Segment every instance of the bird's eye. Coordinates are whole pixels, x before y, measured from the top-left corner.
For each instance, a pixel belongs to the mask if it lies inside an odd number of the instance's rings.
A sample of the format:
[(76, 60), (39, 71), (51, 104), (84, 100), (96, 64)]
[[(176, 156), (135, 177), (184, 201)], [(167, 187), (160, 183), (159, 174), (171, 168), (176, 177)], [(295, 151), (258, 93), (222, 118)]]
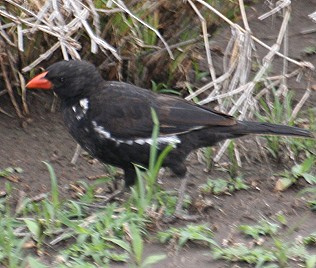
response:
[(63, 78), (65, 77), (60, 77), (60, 82), (63, 83), (65, 79)]

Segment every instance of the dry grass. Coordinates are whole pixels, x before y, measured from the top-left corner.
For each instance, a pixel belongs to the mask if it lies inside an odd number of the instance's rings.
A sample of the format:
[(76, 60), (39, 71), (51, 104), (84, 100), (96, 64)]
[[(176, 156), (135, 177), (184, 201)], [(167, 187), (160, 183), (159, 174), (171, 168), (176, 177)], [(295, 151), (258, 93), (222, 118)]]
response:
[[(291, 1), (279, 1), (271, 7), (271, 11), (259, 17), (263, 20), (280, 12), (283, 17), (278, 36), (272, 46), (267, 45), (252, 34), (243, 0), (235, 1), (224, 1), (218, 6), (214, 6), (216, 2), (199, 0), (175, 1), (162, 0), (156, 1), (128, 1), (114, 0), (110, 1), (74, 0), (28, 1), (4, 0), (0, 13), (0, 36), (1, 70), (5, 86), (0, 92), (0, 97), (8, 93), (18, 116), (22, 118), (29, 113), (25, 99), (25, 77), (35, 68), (60, 59), (86, 58), (96, 63), (106, 71), (108, 79), (122, 79), (126, 68), (129, 75), (125, 80), (147, 87), (151, 79), (177, 83), (182, 85), (191, 80), (192, 66), (204, 58), (207, 63), (207, 68), (211, 81), (190, 93), (185, 99), (191, 100), (198, 97), (200, 105), (216, 101), (220, 110), (236, 116), (240, 119), (249, 118), (258, 110), (258, 98), (271, 93), (271, 88), (278, 88), (277, 93), (280, 97), (288, 93), (287, 79), (295, 76), (309, 80), (314, 66), (307, 62), (298, 62), (288, 56), (288, 38), (287, 29), (291, 12)], [(217, 77), (210, 47), (210, 27), (223, 21), (231, 26), (231, 37), (224, 54), (224, 73)], [(281, 74), (271, 77), (267, 76), (268, 70), (276, 57), (283, 57), (283, 69)], [(294, 109), (290, 119), (294, 119), (310, 95), (310, 83), (308, 83), (305, 93)], [(241, 15), (242, 24), (238, 25), (227, 17), (228, 10), (237, 10), (237, 6)], [(218, 162), (228, 146), (229, 142), (225, 142), (213, 160)], [(267, 49), (266, 56), (259, 58), (256, 54), (256, 46), (262, 46)], [(17, 88), (21, 96), (21, 107), (15, 99), (12, 88)], [(288, 63), (296, 65), (296, 70), (288, 72)], [(254, 89), (259, 83), (263, 85), (260, 91)], [(252, 69), (253, 64), (257, 65), (256, 71)], [(1, 107), (0, 112), (6, 113)]]

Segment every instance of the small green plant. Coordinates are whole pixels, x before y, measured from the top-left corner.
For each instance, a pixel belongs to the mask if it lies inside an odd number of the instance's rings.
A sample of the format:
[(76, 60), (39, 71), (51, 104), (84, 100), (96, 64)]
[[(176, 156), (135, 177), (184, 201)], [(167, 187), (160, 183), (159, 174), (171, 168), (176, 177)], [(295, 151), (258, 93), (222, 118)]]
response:
[(218, 195), (226, 193), (231, 193), (238, 190), (245, 190), (249, 188), (249, 187), (244, 181), (241, 177), (236, 177), (238, 178), (228, 180), (222, 179), (208, 179), (207, 182), (199, 187), (201, 193), (206, 194), (214, 194)]
[[(289, 93), (285, 96), (283, 104), (281, 100), (277, 95), (275, 90), (272, 91), (273, 97), (273, 104), (269, 106), (269, 101), (262, 98), (259, 100), (261, 107), (264, 111), (265, 115), (257, 114), (258, 118), (263, 121), (266, 121), (276, 123), (283, 123), (286, 118), (291, 118), (293, 93)], [(282, 145), (284, 138), (280, 136), (265, 136), (267, 143), (267, 149), (274, 158), (278, 159), (282, 156), (278, 155), (282, 152)], [(289, 122), (290, 126), (294, 122)]]
[(10, 212), (6, 213), (2, 210), (0, 213), (0, 227), (1, 231), (0, 248), (0, 264), (6, 267), (13, 267), (11, 268), (23, 267), (24, 260), (25, 256), (23, 249), (24, 244), (30, 237), (26, 237), (23, 239), (16, 237), (14, 231), (17, 226), (19, 226), (19, 223), (11, 217)]
[[(137, 178), (137, 182), (136, 186), (131, 189), (132, 195), (131, 202), (135, 204), (138, 212), (142, 217), (146, 211), (153, 203), (157, 201), (157, 195), (161, 195), (161, 192), (157, 183), (157, 179), (159, 171), (162, 166), (164, 159), (173, 148), (172, 145), (168, 145), (158, 156), (158, 145), (157, 140), (159, 133), (159, 123), (158, 118), (154, 110), (152, 108), (152, 116), (154, 125), (152, 135), (152, 143), (150, 148), (150, 152), (149, 165), (147, 170), (142, 167), (136, 166), (135, 167)], [(160, 197), (160, 201), (162, 200)]]
[[(316, 156), (316, 139), (292, 138), (288, 140), (288, 144), (291, 150), (295, 156), (303, 156), (305, 157)], [(304, 111), (301, 115), (302, 118), (298, 118), (296, 121), (298, 125), (303, 126), (315, 132), (316, 128), (316, 117), (315, 108), (311, 108), (306, 111)]]
[(97, 201), (96, 194), (97, 189), (100, 185), (104, 186), (104, 185), (108, 184), (112, 186), (113, 177), (107, 176), (105, 177), (100, 177), (96, 179), (92, 182), (80, 181), (76, 182), (75, 186), (80, 189), (78, 193), (76, 191), (76, 196), (79, 197), (80, 201), (89, 204), (95, 203)]
[(314, 245), (315, 247), (316, 243), (316, 232), (314, 232), (312, 233), (303, 239), (304, 246), (305, 245)]
[(143, 257), (144, 243), (140, 232), (136, 225), (132, 224), (130, 226), (130, 231), (131, 245), (127, 248), (126, 248), (130, 255), (133, 262), (133, 267), (143, 268), (150, 267), (150, 265), (157, 263), (162, 260), (166, 258), (166, 254), (157, 254), (151, 255), (147, 257), (143, 260)]
[[(253, 267), (293, 267), (289, 265), (294, 261), (297, 267), (301, 266), (311, 268), (315, 267), (316, 261), (315, 255), (310, 254), (305, 245), (310, 245), (314, 243), (315, 236), (313, 233), (303, 239), (303, 244), (298, 240), (291, 242), (281, 238), (278, 234), (279, 232), (279, 225), (275, 223), (272, 223), (267, 220), (263, 220), (254, 226), (246, 225), (241, 225), (239, 228), (242, 232), (257, 240), (256, 243), (237, 243), (230, 246), (222, 247), (217, 246), (212, 248), (212, 255), (214, 259), (223, 259), (232, 262), (245, 262), (256, 266)], [(258, 238), (263, 235), (272, 237), (273, 243), (267, 239), (259, 241)], [(277, 218), (282, 224), (287, 222), (283, 216), (277, 215)]]
[(314, 187), (308, 187), (300, 191), (298, 195), (301, 196), (305, 195), (307, 197), (304, 197), (308, 200), (307, 203), (308, 205), (313, 211), (316, 210), (316, 186), (312, 186)]
[(61, 223), (59, 218), (61, 211), (61, 203), (59, 195), (57, 180), (55, 173), (51, 165), (45, 162), (44, 163), (48, 169), (50, 175), (51, 181), (51, 198), (49, 199), (46, 197), (41, 201), (37, 203), (30, 203), (28, 199), (26, 199), (19, 212), (23, 214), (24, 210), (35, 213), (33, 218), (28, 217), (23, 219), (27, 228), (29, 231), (31, 236), (37, 244), (37, 248), (41, 248), (43, 244), (45, 239), (50, 233), (54, 233), (55, 230), (61, 227)]
[(245, 234), (248, 235), (257, 240), (261, 236), (265, 236), (269, 235), (270, 236), (275, 235), (279, 229), (280, 226), (278, 224), (271, 222), (267, 220), (262, 220), (256, 225), (252, 225), (254, 226), (248, 225), (241, 225), (239, 226), (239, 230)]
[(292, 185), (292, 184), (296, 183), (298, 179), (302, 178), (307, 182), (310, 184), (315, 184), (316, 182), (316, 176), (312, 175), (311, 173), (313, 166), (315, 166), (316, 161), (315, 157), (312, 156), (308, 158), (301, 164), (298, 164), (292, 167), (290, 171), (285, 172), (281, 174), (281, 178), (277, 181), (276, 186), (276, 190), (282, 191), (286, 189)]
[(314, 200), (308, 201), (308, 205), (311, 209), (311, 210), (315, 211), (316, 209), (316, 199)]
[(152, 84), (152, 91), (159, 93), (170, 94), (178, 95), (181, 96), (181, 93), (178, 91), (174, 90), (170, 88), (168, 88), (168, 86), (166, 84), (162, 83), (156, 83), (156, 82), (152, 80), (151, 82)]
[(6, 178), (8, 178), (14, 176), (15, 173), (22, 173), (23, 171), (24, 170), (18, 167), (9, 167), (7, 168), (6, 168), (2, 170), (0, 170), (0, 179), (1, 177)]
[(48, 266), (43, 264), (44, 263), (42, 263), (37, 259), (33, 257), (29, 256), (28, 255), (27, 262), (27, 267), (34, 268), (48, 268)]
[[(264, 115), (257, 114), (259, 120), (282, 124), (282, 123), (286, 122), (287, 125), (294, 125), (294, 120), (287, 122), (288, 118), (292, 118), (293, 108), (293, 96), (294, 96), (292, 92), (287, 93), (284, 97), (281, 98), (277, 95), (275, 90), (273, 90), (271, 95), (272, 101), (268, 99), (260, 98), (260, 107), (264, 110)], [(283, 148), (286, 140), (287, 147), (289, 147), (293, 155), (298, 156), (303, 156), (308, 157), (316, 154), (315, 149), (316, 143), (315, 139), (297, 138), (291, 138), (279, 136), (265, 136), (267, 143), (267, 149), (273, 157), (278, 160), (282, 160), (283, 154), (281, 155), (279, 154), (283, 152)], [(315, 109), (309, 109), (301, 113), (302, 118), (295, 119), (295, 123), (299, 125), (306, 125), (308, 129), (315, 130)]]
[(126, 262), (133, 257), (130, 243), (138, 243), (132, 240), (139, 237), (134, 236), (130, 229), (130, 225), (134, 225), (142, 231), (144, 227), (144, 219), (139, 217), (138, 214), (125, 210), (118, 212), (119, 208), (116, 203), (112, 204), (108, 204), (104, 209), (84, 218), (75, 220), (67, 218), (61, 218), (63, 225), (67, 226), (68, 230), (61, 236), (60, 240), (67, 240), (71, 237), (75, 238), (75, 243), (71, 244), (69, 247), (62, 251), (62, 255), (66, 262), (70, 261), (74, 261), (77, 263), (81, 260), (87, 260), (92, 259), (100, 266), (107, 264), (111, 261), (122, 262)]
[(313, 268), (315, 264), (315, 255), (310, 255), (303, 245), (296, 243), (289, 243), (284, 241), (280, 239), (274, 238), (274, 242), (272, 246), (270, 244), (268, 247), (262, 246), (251, 246), (243, 244), (243, 243), (224, 248), (218, 247), (213, 247), (212, 255), (214, 259), (223, 259), (232, 262), (244, 262), (255, 265), (255, 267), (289, 267), (290, 260), (295, 260), (296, 265), (299, 266), (304, 263), (306, 265), (303, 267)]
[(239, 168), (237, 160), (235, 154), (235, 142), (232, 140), (231, 140), (228, 147), (228, 155), (230, 162), (228, 169), (229, 175), (230, 173), (231, 178), (236, 177), (238, 174), (238, 170)]
[(211, 147), (206, 147), (201, 149), (203, 153), (204, 161), (206, 166), (206, 170), (209, 171), (211, 169), (213, 162), (213, 148)]
[(312, 55), (316, 53), (316, 46), (308, 46), (304, 48), (302, 52), (307, 55)]
[[(145, 236), (145, 217), (141, 217), (137, 212), (120, 207), (115, 203), (107, 204), (102, 210), (98, 211), (87, 209), (85, 203), (75, 200), (66, 200), (64, 203), (60, 198), (58, 191), (56, 176), (51, 165), (45, 163), (49, 171), (51, 179), (51, 193), (39, 201), (33, 201), (26, 199), (21, 206), (18, 213), (25, 216), (16, 221), (9, 211), (10, 207), (5, 206), (0, 206), (1, 210), (0, 227), (6, 238), (10, 240), (10, 243), (4, 239), (0, 240), (0, 264), (9, 267), (19, 267), (24, 266), (25, 261), (31, 267), (40, 267), (41, 263), (35, 258), (25, 258), (24, 254), (23, 245), (31, 239), (36, 242), (35, 247), (40, 250), (45, 250), (45, 247), (49, 242), (52, 246), (61, 241), (67, 241), (71, 238), (72, 242), (59, 252), (62, 262), (58, 267), (97, 267), (91, 264), (91, 260), (98, 266), (108, 265), (111, 261), (122, 262), (132, 262), (135, 267), (147, 267), (162, 260), (165, 256), (161, 254), (156, 254), (143, 258), (143, 236)], [(15, 236), (16, 229), (21, 227), (28, 233), (23, 240)], [(10, 192), (8, 187), (7, 192)]]
[(176, 243), (178, 247), (183, 247), (188, 241), (206, 244), (206, 245), (211, 246), (217, 246), (216, 242), (213, 239), (213, 233), (211, 229), (207, 226), (205, 225), (187, 225), (187, 226), (179, 228), (177, 228), (173, 227), (165, 231), (160, 232), (156, 235), (161, 243), (165, 243), (170, 242)]
[(250, 248), (243, 244), (238, 244), (233, 246), (226, 248), (215, 247), (212, 252), (212, 255), (214, 259), (222, 259), (233, 262), (245, 262), (251, 264), (255, 264), (257, 268), (258, 267), (263, 267), (262, 265), (268, 262), (272, 262), (277, 260), (276, 256), (270, 250), (262, 248), (263, 247), (254, 247)]
[(208, 76), (209, 74), (208, 72), (202, 71), (200, 69), (199, 64), (200, 63), (196, 62), (191, 63), (193, 64), (194, 73), (195, 75), (195, 79), (196, 81), (200, 81), (204, 78)]

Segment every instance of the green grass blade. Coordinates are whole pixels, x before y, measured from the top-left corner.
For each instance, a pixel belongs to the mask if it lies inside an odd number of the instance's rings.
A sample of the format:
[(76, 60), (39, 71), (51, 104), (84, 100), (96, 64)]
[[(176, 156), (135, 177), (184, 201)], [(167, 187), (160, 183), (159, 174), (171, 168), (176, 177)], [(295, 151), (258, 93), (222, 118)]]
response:
[(58, 187), (57, 178), (53, 168), (50, 164), (44, 161), (42, 162), (46, 165), (50, 175), (51, 183), (51, 187), (52, 203), (55, 209), (59, 207), (60, 206), (59, 197)]

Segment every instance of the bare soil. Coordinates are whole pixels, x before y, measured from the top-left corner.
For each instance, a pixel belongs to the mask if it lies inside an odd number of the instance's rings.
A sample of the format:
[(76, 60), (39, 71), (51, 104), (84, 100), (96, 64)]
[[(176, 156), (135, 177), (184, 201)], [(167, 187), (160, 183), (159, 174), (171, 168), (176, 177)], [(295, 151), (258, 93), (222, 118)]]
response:
[[(69, 196), (69, 184), (81, 180), (104, 173), (104, 167), (98, 161), (94, 161), (81, 154), (76, 165), (70, 164), (76, 145), (64, 127), (59, 111), (52, 113), (48, 112), (53, 96), (40, 93), (29, 93), (28, 98), (31, 111), (31, 118), (26, 125), (16, 118), (12, 118), (0, 113), (0, 170), (9, 166), (20, 167), (25, 171), (19, 175), (19, 182), (12, 182), (14, 190), (12, 201), (12, 206), (17, 203), (22, 191), (29, 197), (48, 192), (50, 187), (50, 178), (46, 167), (41, 161), (46, 161), (52, 164), (57, 175), (60, 191), (65, 196)], [(254, 224), (263, 217), (271, 218), (278, 213), (283, 213), (288, 221), (288, 227), (280, 235), (289, 240), (306, 235), (316, 230), (316, 215), (307, 206), (305, 200), (297, 195), (306, 185), (302, 182), (281, 193), (274, 190), (276, 179), (274, 175), (279, 172), (290, 168), (293, 163), (287, 162), (275, 164), (272, 160), (264, 161), (254, 152), (251, 163), (244, 161), (240, 172), (251, 187), (246, 191), (238, 191), (231, 195), (213, 196), (208, 197), (213, 206), (201, 212), (201, 218), (200, 223), (207, 223), (214, 229), (216, 242), (222, 243), (225, 239), (232, 242), (245, 241), (245, 237), (236, 230), (236, 226), (243, 224)], [(212, 259), (207, 248), (195, 245), (189, 245), (177, 252), (158, 244), (148, 242), (145, 249), (146, 254), (164, 252), (168, 254), (168, 259), (152, 267), (232, 267), (232, 265), (223, 261), (216, 261)], [(294, 55), (298, 59), (312, 61), (316, 66), (316, 56), (302, 53), (303, 49), (316, 43), (316, 35), (299, 33), (309, 27), (316, 27), (306, 16), (315, 9), (316, 1), (293, 1), (293, 14), (290, 26), (290, 55)], [(194, 200), (198, 200), (198, 186), (206, 182), (207, 178), (221, 178), (229, 176), (215, 169), (209, 172), (204, 171), (206, 167), (198, 161), (194, 153), (188, 160), (188, 164), (192, 179), (188, 189)], [(255, 18), (264, 11), (262, 4), (253, 8), (251, 17), (254, 34), (260, 39), (276, 35), (278, 29), (273, 29), (271, 19), (265, 26)], [(177, 189), (180, 183), (178, 179), (166, 175), (162, 180), (163, 188)], [(225, 29), (214, 39), (219, 45), (226, 40), (225, 33), (230, 29)], [(13, 107), (8, 107), (5, 98), (0, 98), (0, 106), (14, 115)], [(298, 92), (306, 87), (294, 81), (292, 85)], [(313, 108), (316, 97), (314, 90), (308, 104)], [(0, 191), (4, 189), (6, 180), (0, 177)], [(127, 265), (121, 265), (113, 264), (113, 267), (126, 267)], [(179, 226), (183, 223), (177, 221), (174, 225)], [(198, 213), (197, 209), (193, 208), (193, 212)], [(287, 232), (293, 227), (292, 233)], [(244, 264), (240, 267), (249, 267)]]
[[(69, 196), (69, 185), (79, 180), (90, 181), (86, 178), (105, 173), (104, 167), (97, 161), (92, 161), (81, 154), (76, 165), (70, 164), (76, 144), (65, 129), (59, 112), (51, 113), (41, 106), (38, 101), (34, 101), (32, 109), (36, 110), (32, 118), (32, 122), (25, 127), (21, 127), (19, 120), (10, 118), (4, 115), (0, 114), (1, 139), (0, 156), (1, 169), (8, 167), (21, 167), (25, 172), (18, 174), (19, 182), (11, 182), (14, 189), (11, 205), (16, 206), (19, 197), (24, 196), (33, 197), (50, 190), (50, 178), (46, 167), (41, 161), (46, 161), (52, 164), (58, 178), (60, 192), (65, 197)], [(298, 235), (305, 236), (316, 230), (316, 215), (307, 206), (305, 200), (297, 196), (297, 193), (307, 185), (301, 183), (281, 193), (274, 191), (276, 179), (274, 174), (289, 168), (282, 164), (278, 166), (272, 162), (265, 162), (253, 161), (252, 165), (246, 163), (240, 171), (251, 189), (236, 192), (231, 195), (207, 196), (206, 199), (211, 203), (211, 207), (199, 212), (196, 207), (191, 208), (193, 213), (200, 213), (201, 219), (198, 223), (208, 223), (215, 232), (215, 240), (221, 244), (225, 239), (233, 243), (246, 240), (235, 228), (241, 224), (256, 224), (261, 218), (272, 218), (279, 213), (283, 213), (290, 224), (286, 230), (293, 228), (293, 232), (289, 234), (286, 231), (284, 235), (295, 239)], [(145, 254), (151, 254), (161, 252), (168, 253), (168, 259), (152, 267), (213, 267), (231, 267), (223, 262), (212, 260), (207, 248), (195, 245), (187, 246), (179, 251), (170, 251), (169, 247), (150, 242), (146, 245)], [(194, 203), (200, 199), (198, 195), (198, 186), (206, 182), (207, 178), (227, 178), (229, 175), (215, 169), (209, 172), (205, 172), (205, 166), (198, 161), (196, 155), (192, 154), (188, 161), (189, 169), (192, 179), (188, 187), (188, 192), (193, 198)], [(180, 184), (180, 180), (176, 178), (171, 178), (167, 171), (161, 180), (163, 187), (167, 189), (177, 189)], [(0, 192), (5, 186), (5, 179), (0, 177)], [(187, 223), (178, 221), (168, 225), (180, 226)], [(127, 267), (127, 265), (113, 265), (113, 267)], [(168, 224), (162, 227), (167, 228)]]

